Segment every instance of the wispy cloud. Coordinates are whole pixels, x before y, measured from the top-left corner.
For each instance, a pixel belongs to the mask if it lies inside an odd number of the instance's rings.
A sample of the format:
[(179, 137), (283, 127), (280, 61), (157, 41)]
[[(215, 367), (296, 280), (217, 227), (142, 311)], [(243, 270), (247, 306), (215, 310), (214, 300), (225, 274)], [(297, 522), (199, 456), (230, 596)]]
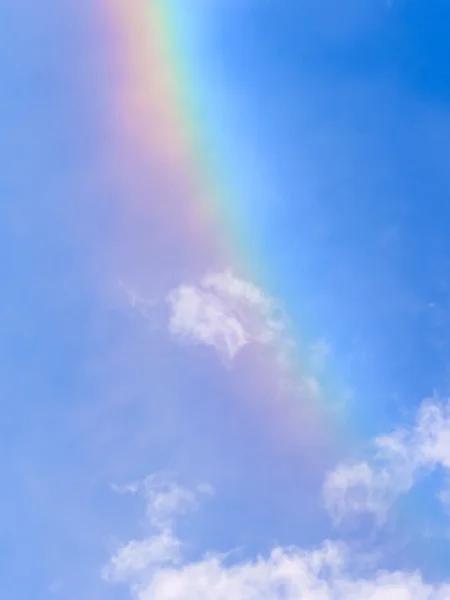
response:
[(248, 346), (265, 348), (270, 356), (271, 364), (277, 382), (279, 393), (305, 398), (317, 398), (321, 391), (319, 382), (314, 375), (325, 370), (327, 358), (331, 351), (328, 343), (323, 338), (311, 345), (304, 367), (300, 368), (296, 344), (291, 335), (289, 318), (280, 303), (254, 284), (237, 277), (230, 268), (219, 272), (211, 272), (195, 280), (183, 282), (158, 298), (152, 297), (148, 300), (129, 286), (122, 286), (125, 290), (132, 308), (153, 325), (158, 321), (158, 330), (167, 332), (174, 342), (188, 346), (208, 346), (215, 352), (224, 366), (231, 368), (238, 355)]
[(171, 309), (169, 324), (169, 331), (176, 339), (193, 344), (203, 344), (214, 347), (222, 359), (229, 364), (243, 347), (251, 343), (270, 344), (276, 341), (287, 325), (275, 302), (254, 285), (235, 277), (229, 269), (223, 272), (206, 275), (197, 283), (185, 283), (170, 292), (167, 299)]
[[(337, 524), (351, 514), (364, 513), (372, 514), (380, 524), (385, 520), (389, 510), (397, 497), (408, 492), (420, 477), (429, 473), (440, 465), (445, 470), (450, 469), (450, 403), (441, 404), (436, 401), (425, 401), (418, 411), (415, 424), (408, 428), (397, 429), (387, 435), (381, 436), (374, 440), (372, 457), (366, 461), (341, 464), (327, 476), (324, 487), (325, 504)], [(440, 495), (442, 500), (446, 502), (448, 495), (444, 490)]]
[(207, 484), (200, 484), (194, 492), (179, 485), (166, 475), (158, 474), (147, 477), (143, 482), (130, 484), (125, 486), (113, 486), (120, 493), (135, 493), (140, 492), (146, 500), (146, 523), (150, 532), (149, 536), (139, 540), (132, 540), (120, 547), (111, 559), (110, 563), (102, 572), (103, 578), (108, 581), (130, 581), (143, 572), (167, 564), (175, 565), (181, 563), (181, 542), (174, 534), (174, 520), (177, 515), (181, 515), (198, 508), (198, 495), (213, 495), (213, 488)]
[[(383, 600), (446, 600), (450, 595), (450, 585), (446, 583), (432, 585), (426, 584), (420, 574), (402, 571), (390, 572), (364, 568), (364, 575), (358, 575), (360, 560), (347, 544), (325, 541), (317, 548), (310, 549), (274, 547), (268, 555), (241, 562), (231, 562), (230, 557), (208, 551), (197, 561), (186, 561), (182, 552), (183, 545), (174, 532), (174, 524), (172, 520), (170, 527), (162, 532), (157, 528), (149, 537), (139, 541), (132, 541), (118, 550), (102, 574), (108, 582), (121, 581), (127, 583), (131, 599), (140, 600), (252, 600)], [(176, 513), (180, 504), (167, 501), (167, 494), (156, 492), (148, 505), (150, 522), (159, 522), (159, 499)], [(167, 483), (170, 498), (173, 490), (177, 490), (173, 497), (192, 498), (196, 495), (171, 483)], [(151, 513), (156, 509), (156, 517)], [(181, 504), (186, 508), (182, 499)]]

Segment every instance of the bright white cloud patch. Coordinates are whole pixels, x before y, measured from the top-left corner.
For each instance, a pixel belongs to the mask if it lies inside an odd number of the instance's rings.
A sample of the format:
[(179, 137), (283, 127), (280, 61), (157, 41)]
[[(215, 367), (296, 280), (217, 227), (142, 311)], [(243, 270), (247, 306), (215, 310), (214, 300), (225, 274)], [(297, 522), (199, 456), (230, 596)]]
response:
[(252, 284), (237, 278), (229, 271), (207, 275), (197, 284), (183, 284), (169, 293), (168, 300), (171, 310), (169, 325), (170, 333), (178, 339), (192, 343), (200, 343), (214, 347), (225, 361), (230, 362), (242, 348), (252, 342), (271, 344), (278, 338), (285, 327), (284, 319), (277, 315), (278, 311), (274, 301), (266, 296), (261, 290)]
[[(328, 475), (324, 487), (325, 504), (337, 523), (352, 513), (372, 513), (380, 523), (384, 520), (390, 507), (398, 496), (408, 492), (420, 476), (428, 473), (439, 466), (446, 470), (450, 470), (450, 403), (444, 404), (428, 401), (419, 408), (415, 424), (409, 428), (397, 429), (390, 434), (376, 438), (374, 444), (374, 457), (369, 461), (340, 465)], [(441, 498), (445, 503), (449, 497), (447, 491), (442, 491)]]
[[(173, 516), (182, 507), (187, 508), (184, 499), (196, 497), (192, 493), (168, 482), (169, 494), (170, 498), (181, 498), (180, 502), (169, 500), (165, 492), (152, 491), (147, 516), (152, 527), (150, 535), (143, 540), (130, 542), (119, 549), (103, 572), (104, 578), (110, 582), (118, 581), (125, 582), (129, 587), (130, 598), (137, 600), (447, 600), (450, 596), (450, 585), (445, 583), (436, 586), (426, 584), (419, 573), (374, 571), (364, 576), (357, 576), (358, 559), (345, 544), (333, 543), (325, 541), (319, 548), (303, 550), (295, 547), (289, 548), (275, 547), (268, 556), (260, 556), (248, 561), (233, 563), (227, 557), (209, 552), (197, 561), (188, 561), (183, 558), (183, 543), (175, 536)], [(161, 532), (159, 521), (160, 517), (160, 500), (164, 507), (165, 529)], [(170, 506), (174, 512), (170, 516)]]

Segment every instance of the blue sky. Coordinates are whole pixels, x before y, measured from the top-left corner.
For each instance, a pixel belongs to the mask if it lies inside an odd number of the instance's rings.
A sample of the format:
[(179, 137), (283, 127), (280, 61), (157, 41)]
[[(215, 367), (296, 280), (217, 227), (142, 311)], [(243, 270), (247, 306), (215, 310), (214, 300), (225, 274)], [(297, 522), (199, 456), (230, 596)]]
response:
[[(120, 144), (106, 116), (114, 91), (110, 81), (114, 68), (108, 22), (99, 2), (8, 0), (0, 7), (1, 242), (3, 294), (0, 301), (3, 417), (1, 423), (0, 593), (6, 597), (166, 600), (250, 600), (445, 599), (448, 592), (450, 430), (448, 351), (449, 317), (448, 232), (450, 179), (446, 165), (450, 142), (449, 5), (443, 0), (274, 2), (220, 0), (192, 3), (174, 2), (196, 76), (194, 91), (205, 121), (206, 140), (236, 194), (229, 202), (237, 223), (233, 233), (253, 280), (245, 282), (237, 264), (225, 272), (199, 274), (185, 259), (184, 276), (163, 291), (153, 276), (161, 259), (157, 244), (145, 243), (147, 221), (130, 224), (121, 207), (134, 192), (111, 166), (110, 151)], [(310, 429), (308, 405), (340, 406), (336, 431)], [(303, 361), (293, 392), (290, 367), (272, 367), (295, 343)], [(320, 340), (329, 350), (322, 367), (308, 372)], [(284, 321), (273, 309), (280, 303), (288, 316)], [(310, 385), (314, 376), (321, 400)]]
[[(447, 175), (442, 163), (446, 154), (446, 109), (449, 80), (444, 66), (449, 49), (442, 23), (446, 23), (446, 3), (403, 2), (388, 9), (380, 2), (367, 2), (367, 9), (341, 5), (335, 15), (326, 1), (317, 3), (317, 10), (282, 2), (275, 8), (268, 2), (256, 9), (253, 3), (223, 11), (231, 17), (220, 20), (221, 64), (229, 96), (246, 105), (240, 124), (250, 121), (256, 143), (249, 148), (259, 157), (264, 174), (271, 184), (265, 223), (259, 235), (263, 258), (273, 262), (263, 270), (280, 274), (280, 286), (290, 287), (285, 293), (292, 312), (297, 304), (300, 319), (308, 314), (315, 330), (343, 345), (338, 360), (348, 351), (348, 341), (359, 334), (370, 340), (363, 351), (372, 355), (362, 377), (371, 376), (370, 385), (363, 385), (362, 393), (396, 393), (406, 396), (427, 394), (434, 387), (445, 390), (445, 319), (440, 310), (427, 310), (428, 306), (445, 304), (446, 206)], [(287, 275), (296, 272), (315, 288), (306, 297), (307, 314), (298, 281)], [(349, 14), (345, 33), (339, 28), (341, 9)], [(255, 205), (259, 198), (247, 197), (249, 220)], [(321, 15), (332, 12), (334, 25), (322, 22)], [(357, 377), (362, 365), (355, 365), (347, 375)], [(363, 407), (372, 409), (376, 400)]]

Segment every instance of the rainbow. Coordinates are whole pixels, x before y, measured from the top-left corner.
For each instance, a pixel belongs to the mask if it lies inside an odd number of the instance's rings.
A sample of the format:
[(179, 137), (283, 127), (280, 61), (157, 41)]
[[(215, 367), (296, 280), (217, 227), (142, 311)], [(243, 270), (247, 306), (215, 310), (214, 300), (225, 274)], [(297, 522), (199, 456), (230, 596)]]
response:
[[(116, 122), (120, 124), (129, 155), (138, 163), (145, 159), (164, 192), (150, 203), (153, 211), (160, 211), (168, 193), (172, 200), (165, 205), (168, 212), (165, 226), (179, 223), (192, 243), (200, 241), (217, 264), (229, 262), (229, 258), (234, 252), (234, 243), (226, 233), (230, 231), (223, 199), (227, 192), (217, 189), (220, 177), (216, 174), (206, 151), (202, 149), (203, 135), (199, 118), (195, 117), (195, 96), (187, 91), (194, 87), (185, 83), (192, 79), (194, 70), (188, 65), (187, 50), (181, 48), (181, 35), (177, 26), (173, 1), (113, 0), (108, 9), (115, 25), (117, 42), (118, 86), (113, 109)], [(148, 210), (149, 198), (145, 202), (144, 210)]]
[[(202, 274), (207, 270), (231, 267), (246, 278), (259, 282), (264, 275), (249, 250), (251, 229), (239, 219), (239, 195), (223, 168), (224, 161), (212, 140), (213, 136), (199, 114), (199, 85), (198, 65), (184, 33), (189, 27), (188, 11), (182, 11), (175, 0), (108, 0), (105, 7), (114, 37), (116, 83), (111, 111), (114, 124), (120, 130), (121, 148), (119, 162), (126, 161), (129, 166), (130, 201), (127, 209), (133, 212), (132, 218), (147, 221), (157, 217), (158, 225), (154, 225), (150, 237), (155, 237), (153, 250), (172, 259), (171, 267), (160, 274), (165, 286), (176, 283), (167, 273), (176, 273), (178, 278)], [(323, 423), (329, 423), (328, 405), (323, 399), (315, 400), (314, 410)], [(320, 384), (323, 396), (331, 395), (333, 386), (324, 379)], [(177, 240), (169, 250), (161, 250), (168, 240)]]

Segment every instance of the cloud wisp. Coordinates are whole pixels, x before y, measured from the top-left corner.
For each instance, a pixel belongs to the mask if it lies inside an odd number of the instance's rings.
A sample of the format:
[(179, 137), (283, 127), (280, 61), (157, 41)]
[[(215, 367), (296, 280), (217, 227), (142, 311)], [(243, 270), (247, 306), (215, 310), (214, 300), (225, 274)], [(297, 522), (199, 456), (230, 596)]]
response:
[(324, 339), (310, 345), (303, 365), (299, 363), (299, 355), (296, 341), (292, 338), (289, 318), (281, 305), (257, 286), (236, 276), (230, 268), (223, 271), (210, 272), (199, 278), (181, 283), (157, 298), (153, 296), (148, 300), (130, 287), (122, 286), (126, 291), (131, 307), (136, 311), (150, 324), (158, 323), (157, 329), (168, 334), (173, 342), (190, 348), (201, 346), (210, 348), (226, 368), (230, 369), (235, 365), (235, 361), (245, 348), (263, 349), (257, 360), (265, 360), (265, 367), (273, 376), (276, 398), (298, 398), (316, 400), (322, 392), (318, 376), (327, 370), (326, 360), (332, 350)]
[(253, 343), (269, 345), (279, 340), (286, 327), (285, 319), (275, 302), (254, 285), (234, 276), (230, 269), (223, 272), (209, 274), (203, 277), (198, 283), (182, 284), (168, 294), (167, 300), (170, 307), (169, 331), (174, 338), (187, 343), (208, 345), (214, 347), (223, 361), (228, 365), (246, 345)]
[(170, 478), (159, 474), (147, 477), (142, 483), (135, 483), (120, 487), (114, 485), (113, 489), (119, 493), (139, 493), (143, 495), (146, 501), (146, 522), (150, 535), (140, 540), (133, 540), (121, 546), (102, 573), (104, 579), (111, 582), (128, 582), (140, 577), (140, 574), (165, 565), (176, 565), (182, 563), (181, 550), (181, 542), (174, 534), (174, 523), (175, 517), (181, 515), (198, 508), (198, 495), (211, 495), (213, 491), (212, 487), (205, 484), (198, 486), (195, 492), (180, 486)]
[[(374, 441), (372, 458), (365, 461), (340, 464), (327, 476), (324, 486), (324, 497), (326, 506), (336, 523), (340, 523), (343, 519), (356, 514), (372, 514), (379, 525), (386, 520), (390, 508), (399, 496), (407, 493), (420, 478), (430, 473), (439, 466), (446, 471), (450, 471), (450, 402), (443, 404), (430, 400), (424, 402), (419, 409), (414, 425), (408, 428), (399, 428), (387, 435), (377, 437)], [(450, 498), (447, 490), (443, 490), (438, 496), (445, 502)]]
[(103, 579), (110, 583), (119, 582), (125, 583), (133, 600), (279, 600), (446, 600), (450, 595), (450, 583), (432, 585), (426, 583), (420, 573), (401, 571), (390, 572), (379, 570), (375, 567), (360, 569), (360, 560), (347, 544), (325, 541), (318, 548), (276, 547), (265, 556), (261, 555), (249, 560), (232, 563), (230, 556), (207, 551), (199, 560), (189, 561), (183, 555), (183, 542), (175, 534), (175, 516), (198, 507), (198, 495), (169, 481), (155, 488), (154, 478), (150, 478), (144, 487), (147, 500), (147, 522), (151, 533), (142, 540), (132, 540), (118, 549), (103, 572)]

